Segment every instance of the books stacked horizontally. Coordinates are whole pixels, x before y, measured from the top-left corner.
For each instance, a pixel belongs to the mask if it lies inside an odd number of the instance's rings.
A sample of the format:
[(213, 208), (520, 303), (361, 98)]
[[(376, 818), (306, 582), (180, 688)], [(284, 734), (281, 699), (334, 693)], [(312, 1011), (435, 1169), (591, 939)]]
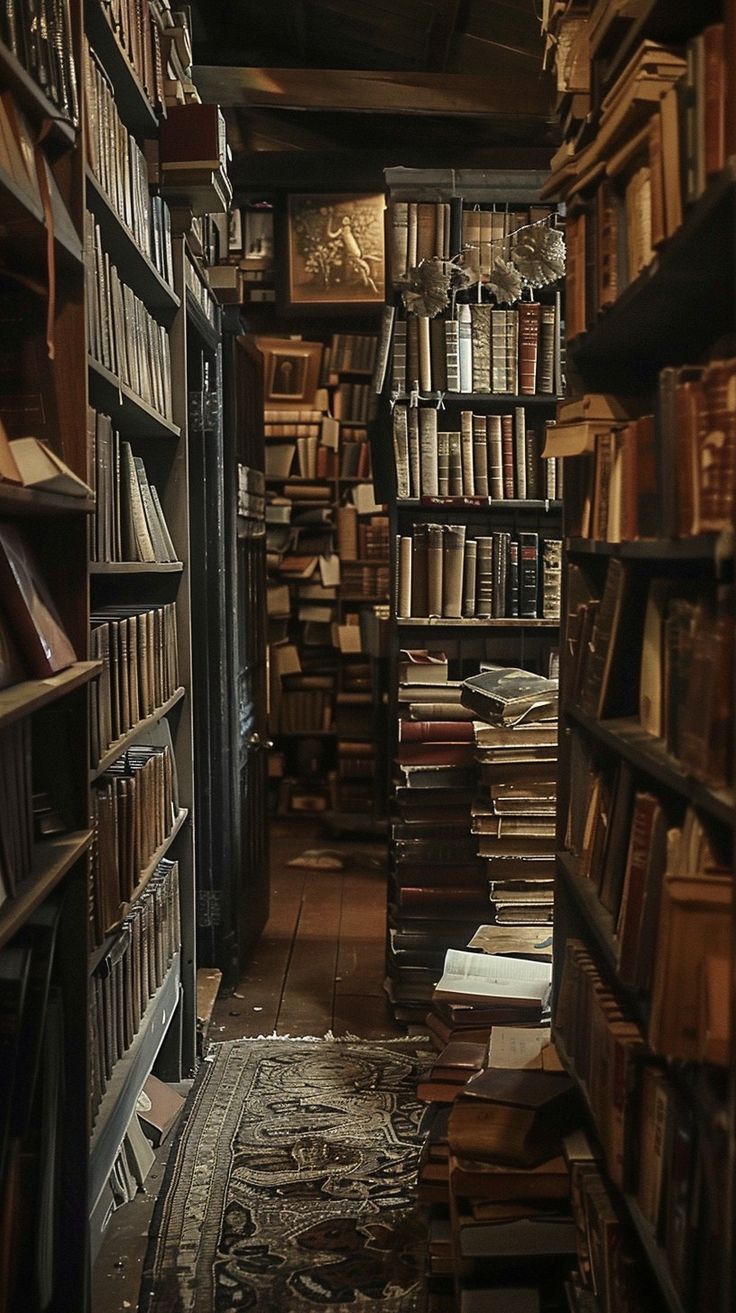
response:
[[(276, 479), (293, 477), (312, 480), (334, 478), (336, 474), (336, 455), (338, 444), (335, 439), (333, 422), (319, 409), (312, 407), (300, 408), (267, 408), (264, 413), (266, 446), (265, 451), (265, 473), (268, 478)], [(330, 434), (332, 441), (324, 440)]]
[(399, 396), (416, 389), (422, 393), (441, 392), (468, 394), (551, 395), (559, 393), (561, 384), (561, 363), (559, 351), (560, 316), (559, 293), (550, 304), (522, 300), (515, 308), (502, 308), (487, 302), (459, 303), (453, 318), (431, 318), (410, 314), (394, 321), (391, 354), (391, 392)]
[(396, 610), (398, 618), (475, 618), (479, 619), (520, 617), (558, 621), (560, 610), (561, 539), (543, 538), (535, 531), (522, 531), (514, 535), (506, 531), (470, 536), (466, 524), (414, 523), (412, 534), (397, 535), (398, 584)]
[(399, 670), (399, 716), (394, 818), (392, 827), (388, 972), (390, 991), (400, 1019), (422, 1021), (448, 945), (463, 946), (485, 914), (486, 900), (482, 864), (478, 861), (470, 835), (470, 805), (475, 793), (477, 776), (469, 715), (460, 705), (461, 683), (448, 680), (448, 659), (443, 652), (401, 651)]
[(426, 499), (457, 497), (494, 501), (554, 499), (562, 497), (562, 464), (554, 459), (542, 459), (543, 430), (527, 428), (525, 408), (520, 406), (505, 414), (477, 415), (468, 410), (460, 411), (460, 431), (438, 430), (438, 411), (431, 406), (411, 407), (399, 404), (394, 407), (392, 426), (397, 498)]
[(472, 806), (472, 831), (476, 839), (478, 855), (484, 862), (489, 883), (490, 921), (500, 925), (546, 927), (552, 922), (554, 867), (558, 717), (558, 681), (514, 668), (491, 667), (463, 682), (462, 703), (478, 717), (473, 723), (476, 756), (479, 766), (479, 793)]

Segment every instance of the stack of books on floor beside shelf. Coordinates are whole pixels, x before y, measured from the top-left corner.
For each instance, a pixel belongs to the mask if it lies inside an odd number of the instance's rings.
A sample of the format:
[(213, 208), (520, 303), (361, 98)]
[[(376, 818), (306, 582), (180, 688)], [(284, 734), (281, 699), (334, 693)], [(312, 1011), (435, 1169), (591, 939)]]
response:
[(267, 507), (268, 612), (272, 678), (271, 699), (273, 730), (278, 749), (271, 761), (271, 778), (279, 781), (275, 805), (279, 813), (302, 812), (372, 813), (375, 805), (376, 742), (373, 667), (364, 649), (360, 622), (362, 609), (382, 603), (388, 596), (388, 520), (374, 498), (367, 425), (376, 406), (368, 385), (378, 341), (372, 334), (334, 334), (324, 350), (319, 372), (322, 382), (309, 406), (270, 405), (265, 412)]
[(483, 863), (478, 859), (471, 831), (471, 805), (478, 789), (471, 715), (461, 704), (462, 683), (448, 680), (448, 659), (443, 651), (402, 650), (399, 661), (397, 772), (394, 793), (395, 814), (392, 821), (387, 987), (398, 1020), (422, 1023), (448, 947), (463, 947), (479, 923), (486, 918), (487, 902)]

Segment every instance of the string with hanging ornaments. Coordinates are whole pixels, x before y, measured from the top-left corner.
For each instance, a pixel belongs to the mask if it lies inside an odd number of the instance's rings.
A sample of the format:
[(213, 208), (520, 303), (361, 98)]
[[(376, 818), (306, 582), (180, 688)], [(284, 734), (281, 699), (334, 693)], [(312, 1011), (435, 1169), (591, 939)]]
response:
[(479, 296), (482, 285), (487, 287), (499, 304), (513, 304), (522, 298), (525, 291), (543, 287), (556, 282), (564, 275), (566, 250), (564, 232), (555, 224), (556, 216), (552, 214), (532, 223), (523, 225), (502, 239), (498, 238), (483, 243), (483, 247), (500, 248), (493, 257), (490, 273), (484, 275), (468, 262), (468, 253), (481, 250), (479, 243), (467, 243), (458, 255), (447, 259), (436, 256), (423, 260), (398, 282), (406, 311), (432, 319), (448, 306), (457, 293), (477, 285)]

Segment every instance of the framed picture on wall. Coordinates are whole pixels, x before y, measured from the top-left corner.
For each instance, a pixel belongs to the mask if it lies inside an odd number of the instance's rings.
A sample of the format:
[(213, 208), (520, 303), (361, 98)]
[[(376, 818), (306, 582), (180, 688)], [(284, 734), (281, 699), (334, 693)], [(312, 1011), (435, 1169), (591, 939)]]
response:
[(266, 405), (292, 405), (309, 406), (313, 404), (319, 380), (323, 349), (323, 343), (287, 338), (283, 339), (258, 336), (255, 341), (264, 358), (264, 401)]
[(286, 221), (287, 269), (285, 300), (287, 307), (314, 310), (345, 307), (359, 311), (368, 307), (382, 305), (385, 295), (384, 194), (339, 193), (332, 194), (294, 195), (288, 196)]

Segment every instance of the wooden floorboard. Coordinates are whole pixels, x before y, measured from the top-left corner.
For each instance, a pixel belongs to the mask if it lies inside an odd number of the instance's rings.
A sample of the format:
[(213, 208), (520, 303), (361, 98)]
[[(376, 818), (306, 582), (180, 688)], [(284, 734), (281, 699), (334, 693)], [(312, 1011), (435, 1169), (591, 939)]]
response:
[(336, 966), (338, 954), (343, 882), (341, 873), (311, 872), (305, 880), (301, 911), (295, 940), (288, 966), (277, 1024), (277, 1033), (287, 1035), (322, 1035), (332, 1028)]

